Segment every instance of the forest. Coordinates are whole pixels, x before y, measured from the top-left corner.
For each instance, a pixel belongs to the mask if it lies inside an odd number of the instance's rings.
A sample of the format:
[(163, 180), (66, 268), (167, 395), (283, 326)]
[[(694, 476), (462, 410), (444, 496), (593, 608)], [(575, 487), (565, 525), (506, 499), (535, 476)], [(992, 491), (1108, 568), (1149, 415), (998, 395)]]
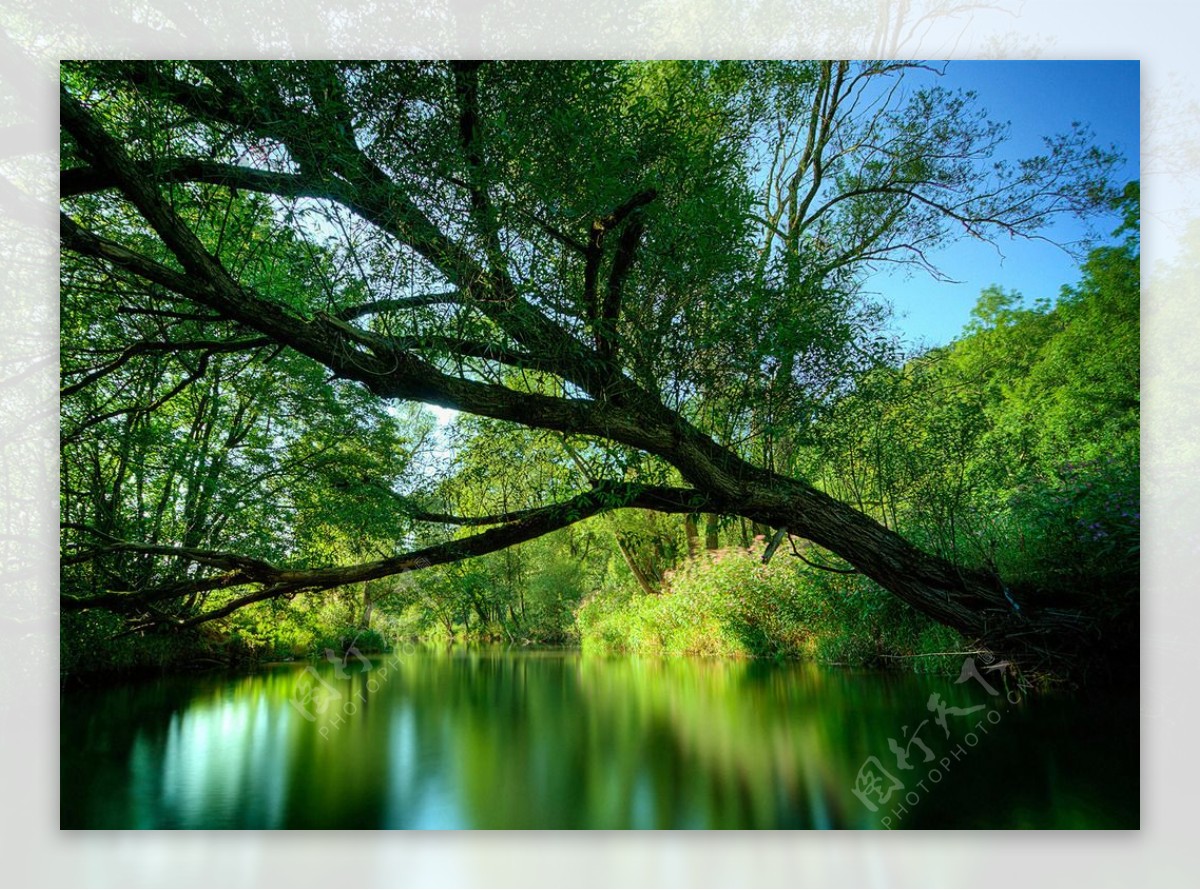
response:
[[(577, 648), (606, 656), (703, 656), (956, 673), (965, 653), (990, 653), (1029, 677), (1090, 683), (1137, 661), (1139, 581), (1139, 188), (1084, 125), (1044, 139), (1042, 153), (1012, 161), (1003, 152), (1008, 132), (971, 94), (927, 84), (928, 65), (905, 62), (105, 62), (64, 62), (61, 71), (61, 671), (67, 681), (319, 658), (328, 651), (385, 651), (407, 640)], [(1093, 233), (1076, 251), (1079, 277), (1048, 293), (1017, 293), (1000, 282), (980, 293), (969, 323), (948, 345), (916, 348), (898, 335), (889, 306), (865, 284), (880, 268), (907, 267), (938, 298), (938, 248), (965, 238), (998, 244), (1050, 238), (1067, 217)]]

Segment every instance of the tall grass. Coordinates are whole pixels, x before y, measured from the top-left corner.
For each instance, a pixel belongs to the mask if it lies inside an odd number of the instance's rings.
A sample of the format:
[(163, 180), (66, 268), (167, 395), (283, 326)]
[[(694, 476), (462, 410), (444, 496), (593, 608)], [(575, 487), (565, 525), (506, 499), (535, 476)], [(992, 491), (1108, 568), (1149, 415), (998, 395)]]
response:
[(583, 600), (575, 615), (584, 651), (673, 656), (681, 655), (777, 659), (802, 658), (854, 666), (896, 661), (921, 672), (961, 666), (961, 657), (931, 654), (961, 651), (969, 647), (959, 634), (929, 620), (862, 576), (837, 574), (812, 567), (781, 552), (767, 565), (762, 564), (760, 548), (718, 551), (690, 560), (666, 579), (661, 595), (651, 596), (631, 591), (603, 591)]

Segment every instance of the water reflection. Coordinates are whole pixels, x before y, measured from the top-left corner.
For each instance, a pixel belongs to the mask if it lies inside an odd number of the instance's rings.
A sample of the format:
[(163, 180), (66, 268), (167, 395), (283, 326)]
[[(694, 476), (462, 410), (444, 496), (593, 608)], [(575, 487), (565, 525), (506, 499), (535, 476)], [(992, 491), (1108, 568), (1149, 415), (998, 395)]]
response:
[[(289, 665), (238, 678), (177, 678), (94, 693), (65, 693), (62, 704), (62, 826), (67, 827), (212, 828), (870, 828), (881, 827), (891, 806), (872, 812), (852, 793), (860, 767), (871, 755), (907, 780), (906, 791), (927, 774), (919, 748), (908, 748), (918, 769), (900, 772), (887, 742), (930, 718), (920, 733), (940, 759), (959, 745), (962, 754), (892, 827), (1137, 827), (1137, 702), (1049, 696), (1014, 706), (968, 682), (820, 668), (724, 661), (585, 658), (575, 652), (456, 649), (376, 657), (371, 666)], [(953, 716), (983, 704), (998, 714), (972, 746), (960, 744), (963, 732), (983, 716)], [(946, 739), (925, 706), (933, 692), (949, 710)]]

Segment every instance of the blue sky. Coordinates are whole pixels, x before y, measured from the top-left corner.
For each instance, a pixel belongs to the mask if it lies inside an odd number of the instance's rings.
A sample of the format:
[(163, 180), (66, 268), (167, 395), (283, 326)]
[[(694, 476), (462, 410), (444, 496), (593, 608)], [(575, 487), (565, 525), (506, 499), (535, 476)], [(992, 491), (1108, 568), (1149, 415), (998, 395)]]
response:
[[(950, 89), (973, 89), (992, 119), (1011, 122), (1012, 132), (1006, 155), (1013, 158), (1041, 153), (1043, 136), (1067, 131), (1074, 120), (1089, 124), (1101, 145), (1113, 145), (1127, 158), (1120, 176), (1122, 182), (1139, 176), (1139, 63), (1135, 61), (990, 61), (950, 63), (937, 83)], [(891, 302), (897, 314), (895, 325), (911, 344), (942, 345), (960, 333), (981, 290), (992, 284), (1020, 292), (1028, 300), (1057, 296), (1060, 286), (1078, 281), (1078, 263), (1059, 248), (1041, 242), (1007, 242), (1002, 246), (1003, 260), (993, 247), (972, 240), (948, 247), (932, 256), (936, 265), (961, 284), (938, 283), (919, 272), (906, 280), (904, 273), (879, 274), (867, 286)], [(1073, 222), (1060, 224), (1048, 234), (1060, 241), (1077, 240), (1082, 230)], [(1118, 225), (1115, 216), (1098, 225), (1104, 236)]]

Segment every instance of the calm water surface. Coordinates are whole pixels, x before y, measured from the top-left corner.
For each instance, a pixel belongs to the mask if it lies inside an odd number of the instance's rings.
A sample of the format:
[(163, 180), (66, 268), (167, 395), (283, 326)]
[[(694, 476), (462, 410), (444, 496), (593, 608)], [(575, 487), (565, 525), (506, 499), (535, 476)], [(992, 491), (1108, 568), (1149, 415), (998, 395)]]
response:
[[(1117, 695), (1042, 694), (1029, 699), (994, 682), (994, 697), (977, 682), (819, 667), (710, 660), (607, 659), (574, 652), (455, 648), (374, 655), (347, 664), (285, 665), (238, 677), (202, 675), (63, 694), (61, 706), (61, 825), (66, 828), (1136, 828), (1138, 824), (1138, 703)], [(888, 744), (891, 738), (909, 766), (904, 770)]]

